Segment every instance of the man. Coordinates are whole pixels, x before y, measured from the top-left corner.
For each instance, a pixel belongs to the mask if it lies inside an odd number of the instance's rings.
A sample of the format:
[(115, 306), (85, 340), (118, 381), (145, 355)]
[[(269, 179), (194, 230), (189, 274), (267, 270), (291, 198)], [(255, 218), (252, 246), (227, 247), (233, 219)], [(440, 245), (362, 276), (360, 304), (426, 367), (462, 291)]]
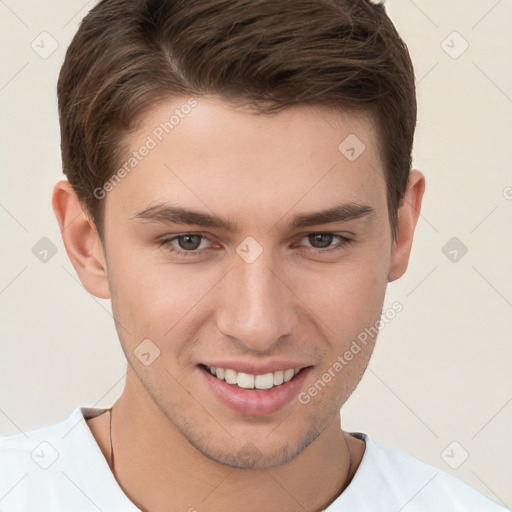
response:
[(64, 179), (54, 187), (53, 205), (68, 255), (86, 289), (96, 297), (111, 299), (116, 328), (128, 363), (124, 392), (109, 410), (79, 407), (64, 422), (22, 435), (9, 436), (0, 441), (1, 510), (210, 511), (378, 511), (504, 510), (464, 483), (401, 452), (375, 444), (366, 434), (345, 432), (340, 426), (340, 410), (363, 376), (373, 349), (387, 285), (405, 274), (425, 186), (423, 174), (411, 170), (411, 152), (416, 116), (414, 75), (408, 52), (382, 7), (367, 0), (219, 0), (179, 1), (103, 0), (86, 16), (67, 53), (58, 84)]

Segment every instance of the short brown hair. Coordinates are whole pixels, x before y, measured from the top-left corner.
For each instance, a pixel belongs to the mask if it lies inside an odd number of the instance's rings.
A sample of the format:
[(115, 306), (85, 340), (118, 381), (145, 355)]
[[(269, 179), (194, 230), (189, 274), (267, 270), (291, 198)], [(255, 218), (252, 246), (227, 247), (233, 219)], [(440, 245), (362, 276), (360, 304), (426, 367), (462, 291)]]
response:
[(411, 168), (411, 155), (416, 119), (416, 98), (413, 68), (407, 48), (381, 5), (375, 5), (368, 0), (102, 0), (83, 20), (67, 51), (58, 82), (58, 97), (61, 131), (61, 147), (64, 173), (103, 238), (103, 201), (93, 193), (112, 176), (123, 159), (127, 134), (132, 130), (141, 114), (160, 101), (186, 95), (197, 97), (208, 94), (218, 95), (227, 101), (250, 106), (258, 113), (267, 113), (298, 104), (320, 105), (347, 111), (363, 110), (370, 113), (377, 127), (386, 182), (389, 219), (394, 240), (398, 212)]

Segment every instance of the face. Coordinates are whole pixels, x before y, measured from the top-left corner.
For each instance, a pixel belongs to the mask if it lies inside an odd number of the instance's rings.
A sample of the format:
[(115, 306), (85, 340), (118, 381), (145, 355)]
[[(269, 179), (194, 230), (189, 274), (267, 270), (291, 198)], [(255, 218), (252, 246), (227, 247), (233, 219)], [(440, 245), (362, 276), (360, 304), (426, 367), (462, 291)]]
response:
[[(249, 467), (268, 467), (288, 462), (310, 444), (339, 414), (340, 408), (357, 385), (367, 365), (375, 340), (370, 337), (348, 363), (339, 361), (362, 331), (375, 325), (381, 314), (390, 265), (392, 244), (382, 167), (374, 128), (369, 118), (300, 105), (272, 115), (256, 115), (245, 110), (231, 108), (219, 99), (208, 96), (185, 108), (188, 98), (159, 106), (142, 118), (138, 131), (129, 139), (128, 172), (110, 187), (105, 199), (105, 251), (112, 306), (121, 343), (133, 371), (128, 373), (127, 387), (134, 401), (152, 400), (171, 425), (205, 455), (224, 464)], [(177, 108), (172, 129), (165, 123)]]

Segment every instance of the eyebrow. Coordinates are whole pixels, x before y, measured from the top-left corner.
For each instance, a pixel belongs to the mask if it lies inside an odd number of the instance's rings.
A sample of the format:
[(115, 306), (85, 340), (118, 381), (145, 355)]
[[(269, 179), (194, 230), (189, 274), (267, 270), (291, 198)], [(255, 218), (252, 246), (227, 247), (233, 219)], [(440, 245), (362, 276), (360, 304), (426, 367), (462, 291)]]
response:
[[(194, 225), (222, 229), (229, 232), (237, 232), (239, 228), (236, 222), (221, 216), (213, 215), (199, 211), (171, 205), (163, 203), (148, 207), (134, 215), (131, 219), (167, 224)], [(347, 221), (367, 217), (375, 217), (375, 210), (370, 206), (351, 202), (339, 204), (317, 212), (303, 213), (294, 216), (288, 226), (292, 228), (300, 228), (330, 223)]]

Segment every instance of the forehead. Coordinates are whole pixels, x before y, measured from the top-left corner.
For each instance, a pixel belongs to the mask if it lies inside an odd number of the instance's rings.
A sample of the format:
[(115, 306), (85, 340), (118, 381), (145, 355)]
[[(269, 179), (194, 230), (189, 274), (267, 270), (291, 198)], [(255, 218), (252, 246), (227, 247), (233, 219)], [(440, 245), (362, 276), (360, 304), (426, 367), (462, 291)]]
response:
[[(251, 109), (247, 106), (234, 106), (218, 96), (208, 96), (197, 99), (189, 97), (183, 97), (158, 104), (140, 117), (138, 123), (138, 130), (127, 140), (132, 147), (136, 147), (145, 137), (150, 136), (158, 146), (170, 146), (171, 141), (182, 142), (185, 138), (187, 145), (201, 149), (214, 146), (220, 150), (229, 149), (230, 155), (243, 153), (249, 154), (262, 147), (267, 152), (276, 150), (281, 160), (286, 156), (290, 157), (308, 152), (317, 156), (319, 151), (325, 151), (337, 158), (342, 154), (350, 161), (355, 161), (360, 153), (369, 148), (370, 156), (378, 143), (372, 115), (368, 111), (350, 112), (319, 105), (292, 105), (277, 112), (263, 113)], [(355, 148), (356, 154), (345, 152), (351, 146)], [(347, 145), (339, 146), (348, 137)], [(175, 143), (174, 152), (181, 150)], [(217, 156), (222, 157), (221, 152), (217, 151)]]
[(137, 129), (127, 141), (129, 149), (120, 167), (126, 170), (107, 195), (106, 211), (120, 207), (128, 218), (153, 204), (169, 202), (174, 205), (196, 207), (229, 215), (257, 215), (259, 219), (284, 214), (292, 209), (310, 211), (327, 204), (347, 201), (373, 203), (375, 210), (385, 197), (385, 187), (376, 131), (369, 115), (339, 111), (320, 106), (298, 105), (270, 114), (256, 114), (246, 108), (234, 108), (218, 97), (189, 98), (184, 97), (155, 106), (140, 119)]

